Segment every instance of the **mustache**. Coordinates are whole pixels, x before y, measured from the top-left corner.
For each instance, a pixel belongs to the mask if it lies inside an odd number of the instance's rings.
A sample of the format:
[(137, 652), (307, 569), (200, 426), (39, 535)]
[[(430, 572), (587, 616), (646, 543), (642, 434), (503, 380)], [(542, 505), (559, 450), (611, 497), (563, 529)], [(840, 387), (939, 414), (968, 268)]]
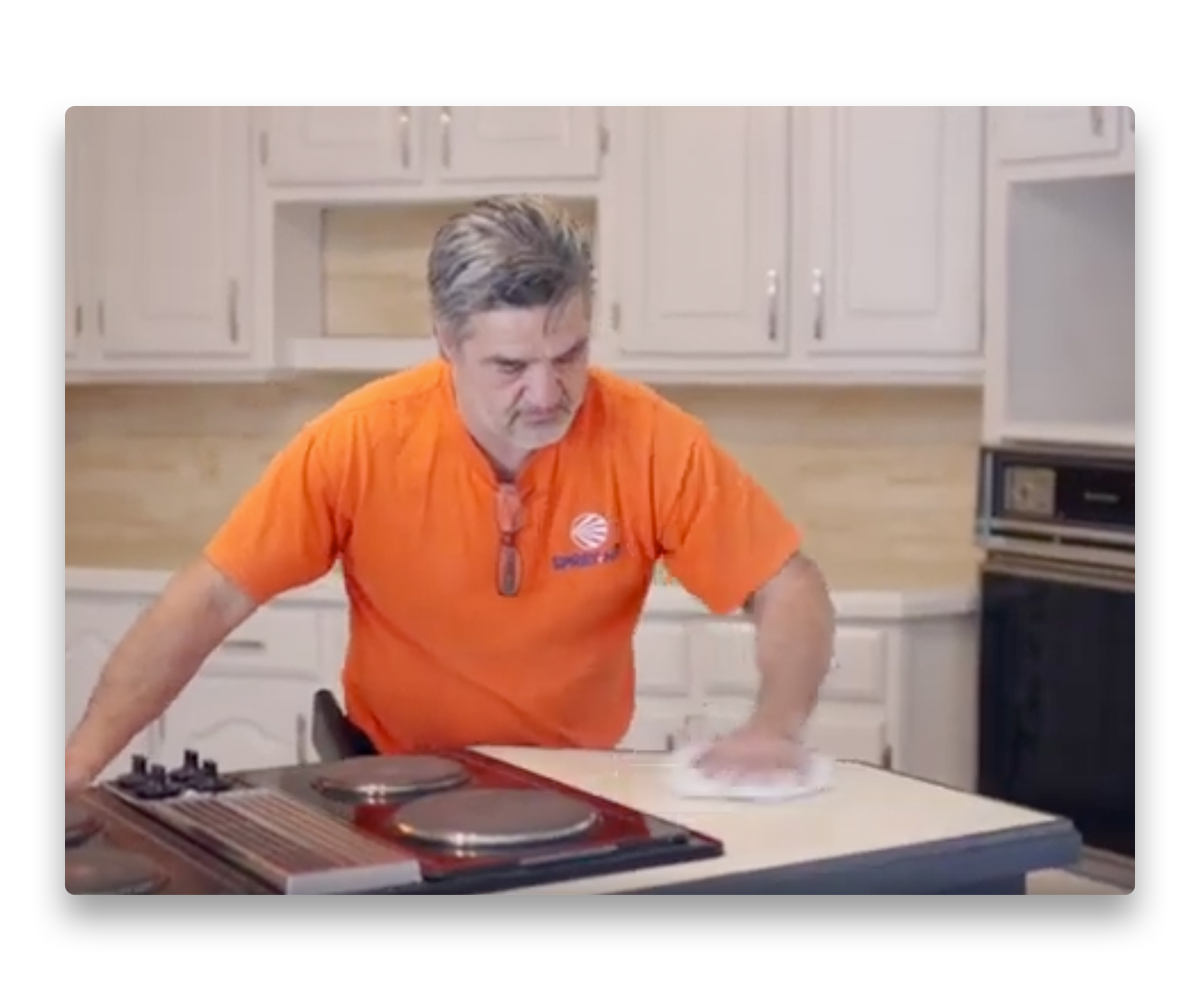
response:
[(569, 401), (565, 401), (555, 406), (548, 408), (520, 407), (517, 412), (519, 416), (542, 418), (556, 416), (564, 416), (570, 414), (572, 407)]

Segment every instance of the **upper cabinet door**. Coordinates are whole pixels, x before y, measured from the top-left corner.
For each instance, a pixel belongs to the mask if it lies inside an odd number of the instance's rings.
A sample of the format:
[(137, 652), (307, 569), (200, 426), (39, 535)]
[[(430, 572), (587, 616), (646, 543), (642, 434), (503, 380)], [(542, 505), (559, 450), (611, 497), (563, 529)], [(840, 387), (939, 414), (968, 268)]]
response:
[(94, 320), (94, 312), (88, 307), (91, 300), (87, 269), (91, 258), (90, 245), (94, 228), (90, 222), (89, 213), (94, 205), (94, 199), (89, 197), (87, 187), (91, 174), (88, 169), (88, 161), (93, 147), (89, 140), (93, 108), (76, 106), (69, 109), (66, 115), (65, 142), (65, 296), (65, 357), (68, 366), (82, 354), (84, 347), (84, 335), (89, 319)]
[(104, 358), (136, 357), (231, 356), (247, 354), (251, 348), (250, 232), (252, 211), (249, 109), (243, 107), (105, 107), (102, 111), (99, 215), (99, 259), (95, 262), (100, 293), (98, 342)]
[(795, 293), (805, 305), (807, 351), (813, 356), (844, 354), (904, 356), (971, 354), (980, 350), (982, 333), (983, 109), (978, 107), (816, 107), (809, 109), (808, 197), (800, 199), (795, 239), (806, 248), (794, 257), (805, 270), (793, 275)]
[(617, 176), (618, 244), (608, 257), (616, 273), (611, 321), (621, 355), (670, 356), (693, 359), (787, 355), (787, 340), (782, 306), (788, 243), (787, 108), (772, 107), (633, 107), (622, 109), (622, 122), (613, 156)]
[(995, 107), (990, 109), (994, 155), (1002, 161), (1011, 162), (1109, 155), (1117, 153), (1122, 146), (1124, 130), (1122, 108), (1113, 106), (1029, 106), (1025, 107)]
[(266, 179), (272, 185), (411, 185), (426, 195), (440, 184), (534, 181), (569, 182), (598, 178), (605, 139), (599, 107), (274, 107), (266, 109), (257, 153)]
[(445, 181), (560, 180), (583, 179), (599, 176), (604, 136), (599, 108), (593, 107), (444, 107), (430, 110), (436, 134), (430, 172)]
[(317, 107), (273, 107), (266, 109), (266, 130), (260, 137), (258, 154), (268, 181), (279, 184), (358, 183), (385, 183), (418, 180), (422, 177), (423, 133), (420, 126), (422, 109), (409, 107)]

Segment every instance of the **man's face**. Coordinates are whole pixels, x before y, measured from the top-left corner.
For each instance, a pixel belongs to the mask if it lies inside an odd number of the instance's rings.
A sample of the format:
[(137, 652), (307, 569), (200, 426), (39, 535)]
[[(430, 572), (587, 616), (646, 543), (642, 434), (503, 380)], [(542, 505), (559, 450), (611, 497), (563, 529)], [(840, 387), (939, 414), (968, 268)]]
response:
[(445, 351), (454, 371), (458, 399), (471, 425), (500, 445), (520, 451), (531, 451), (552, 445), (564, 436), (583, 400), (587, 382), (590, 323), (582, 297), (576, 297), (556, 308), (506, 309), (472, 317), (468, 336), (458, 345)]

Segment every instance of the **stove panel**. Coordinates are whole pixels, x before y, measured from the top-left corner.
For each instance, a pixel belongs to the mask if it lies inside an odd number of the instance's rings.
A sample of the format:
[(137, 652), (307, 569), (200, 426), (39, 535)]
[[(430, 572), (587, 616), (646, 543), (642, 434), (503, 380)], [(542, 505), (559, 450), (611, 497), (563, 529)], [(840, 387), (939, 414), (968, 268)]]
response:
[(187, 840), (155, 826), (120, 804), (109, 790), (95, 787), (66, 798), (66, 841), (64, 879), (66, 890), (72, 895), (153, 894), (268, 894), (270, 889), (234, 869), (224, 865)]
[[(472, 751), (453, 751), (441, 755), (448, 771), (456, 764), (470, 776), (450, 789), (429, 789), (382, 800), (329, 794), (323, 776), (329, 765), (260, 770), (239, 774), (240, 781), (281, 790), (315, 809), (334, 816), (381, 839), (400, 844), (420, 862), (423, 880), (419, 885), (392, 887), (391, 893), (465, 893), (482, 892), (719, 856), (724, 851), (718, 840)], [(372, 784), (371, 768), (390, 769), (400, 757), (362, 758), (364, 785)], [(465, 805), (473, 798), (474, 811)]]
[(130, 771), (96, 792), (109, 807), (137, 820), (128, 838), (143, 837), (142, 852), (162, 859), (166, 844), (185, 845), (164, 892), (247, 891), (227, 888), (198, 888), (203, 881), (228, 886), (230, 874), (262, 893), (477, 894), (715, 857), (724, 851), (716, 839), (472, 751), (356, 758), (329, 764), (222, 773), (213, 760), (201, 762), (189, 750), (182, 767), (171, 770), (135, 756)]

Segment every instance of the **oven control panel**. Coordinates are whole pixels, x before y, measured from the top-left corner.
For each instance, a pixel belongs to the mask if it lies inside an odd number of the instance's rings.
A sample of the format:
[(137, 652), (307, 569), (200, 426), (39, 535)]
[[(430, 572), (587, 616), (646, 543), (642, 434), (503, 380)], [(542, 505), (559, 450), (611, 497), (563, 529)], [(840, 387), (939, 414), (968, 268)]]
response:
[(1133, 535), (1135, 523), (1135, 469), (1133, 456), (1015, 448), (983, 448), (980, 453), (978, 498), (981, 527), (1052, 525), (1058, 528)]
[(1065, 449), (1002, 447), (985, 447), (980, 451), (976, 539), (984, 551), (1039, 558), (1080, 560), (1117, 567), (1132, 566), (1135, 546), (1135, 467), (1133, 454), (1091, 453)]

